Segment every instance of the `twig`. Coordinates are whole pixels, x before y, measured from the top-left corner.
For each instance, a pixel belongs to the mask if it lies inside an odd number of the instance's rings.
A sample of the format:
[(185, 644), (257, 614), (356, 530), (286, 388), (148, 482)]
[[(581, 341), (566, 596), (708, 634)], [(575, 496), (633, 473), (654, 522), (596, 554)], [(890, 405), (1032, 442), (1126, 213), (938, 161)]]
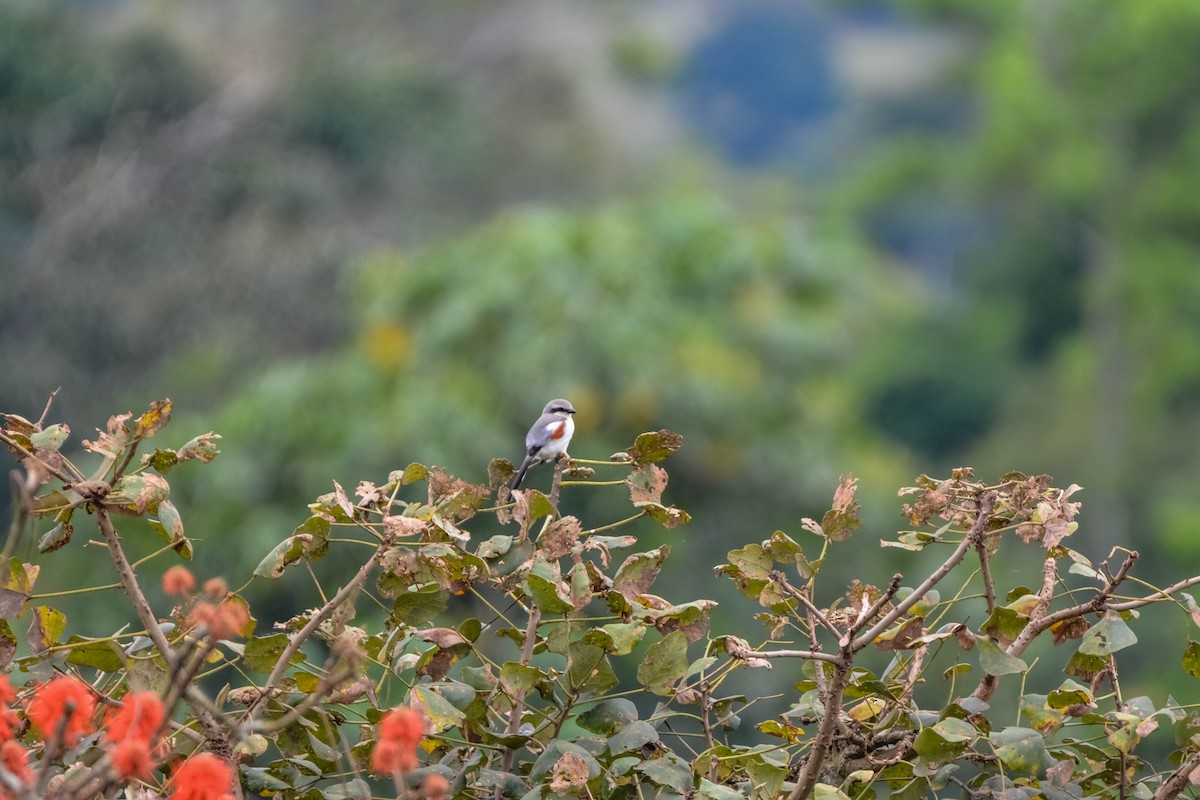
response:
[(277, 685), (289, 665), (291, 659), (300, 648), (327, 618), (344, 602), (358, 591), (367, 577), (390, 546), (388, 543), (381, 543), (352, 579), (323, 606), (314, 615), (292, 639), (281, 654), (260, 693), (248, 706), (247, 713), (252, 713)]
[[(104, 538), (124, 591), (129, 598), (139, 619), (152, 643), (168, 664), (173, 663), (173, 651), (137, 582), (136, 576), (124, 552), (108, 511), (101, 503), (96, 505), (97, 524)], [(188, 702), (204, 730), (214, 752), (223, 758), (233, 753), (228, 737), (214, 716), (206, 709), (196, 704), (189, 697)]]
[(941, 566), (931, 574), (903, 601), (871, 628), (854, 639), (849, 646), (853, 652), (863, 649), (873, 641), (918, 602), (939, 582), (962, 561), (968, 549), (972, 547), (976, 538), (985, 530), (996, 500), (996, 492), (987, 492), (980, 499), (976, 520), (971, 529), (954, 551)]
[(819, 661), (834, 664), (841, 664), (841, 656), (812, 650), (783, 650), (761, 651), (742, 647), (733, 642), (730, 638), (726, 638), (725, 643), (726, 650), (730, 655), (739, 660), (789, 658), (795, 658)]
[[(540, 622), (541, 608), (534, 603), (529, 610), (529, 619), (526, 627), (520, 662), (523, 666), (530, 666), (537, 635), (537, 629)], [(515, 736), (519, 731), (525, 703), (525, 692), (519, 692), (517, 697), (512, 698), (513, 705), (509, 715), (507, 730), (507, 736)], [(506, 773), (511, 771), (517, 748), (511, 746), (505, 750), (501, 763), (501, 772)], [(496, 788), (495, 799), (499, 800), (502, 788), (499, 784)]]
[(46, 418), (51, 407), (53, 401), (62, 387), (57, 387), (50, 393), (43, 411), (36, 423), (33, 424), (40, 429)]
[(48, 474), (52, 475), (57, 478), (65, 484), (69, 485), (72, 481), (58, 469), (48, 464), (32, 452), (27, 449), (18, 442), (10, 437), (4, 432), (0, 431), (0, 440), (15, 450), (21, 455), (26, 458), (34, 460), (47, 470)]
[(1153, 796), (1154, 800), (1168, 800), (1177, 796), (1190, 784), (1191, 774), (1200, 768), (1200, 752), (1197, 752), (1172, 773), (1168, 779), (1161, 784)]
[(51, 737), (44, 745), (36, 789), (36, 795), (40, 797), (44, 796), (50, 777), (50, 764), (56, 758), (64, 740), (67, 726), (77, 710), (74, 700), (67, 700), (63, 706), (63, 714), (56, 725)]
[(985, 537), (981, 535), (975, 540), (975, 547), (980, 563), (980, 569), (984, 590), (987, 611), (989, 616), (995, 611), (995, 590), (990, 568)]
[(558, 511), (558, 505), (559, 495), (565, 463), (569, 458), (564, 454), (555, 459), (553, 473), (549, 502), (554, 508), (556, 516), (561, 516)]
[(797, 776), (795, 788), (788, 796), (788, 800), (800, 800), (809, 796), (813, 790), (821, 767), (832, 740), (839, 719), (844, 692), (852, 666), (851, 662), (838, 658), (824, 705), (824, 712), (810, 753)]
[(853, 640), (857, 633), (879, 613), (883, 606), (892, 600), (899, 589), (903, 576), (899, 573), (895, 573), (887, 589), (866, 609), (860, 615), (853, 625), (848, 629), (843, 640), (838, 643), (844, 646)]
[(836, 638), (842, 637), (842, 632), (835, 627), (824, 614), (804, 593), (791, 585), (784, 574), (777, 570), (773, 570), (769, 577), (787, 593), (801, 603), (809, 614), (823, 627), (827, 630)]

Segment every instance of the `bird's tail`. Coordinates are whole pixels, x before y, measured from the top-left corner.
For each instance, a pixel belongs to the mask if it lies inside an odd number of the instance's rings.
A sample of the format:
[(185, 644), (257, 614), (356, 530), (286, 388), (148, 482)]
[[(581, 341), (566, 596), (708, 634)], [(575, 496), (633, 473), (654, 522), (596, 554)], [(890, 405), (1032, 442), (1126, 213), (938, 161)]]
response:
[(520, 467), (510, 487), (511, 491), (518, 488), (523, 480), (529, 468), (534, 462), (531, 458), (527, 456)]

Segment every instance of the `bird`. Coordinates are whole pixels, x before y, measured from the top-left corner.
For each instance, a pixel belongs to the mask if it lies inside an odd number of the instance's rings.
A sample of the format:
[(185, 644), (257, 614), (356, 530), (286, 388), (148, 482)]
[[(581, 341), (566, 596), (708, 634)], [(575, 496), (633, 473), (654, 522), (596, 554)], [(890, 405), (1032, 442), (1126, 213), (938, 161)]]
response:
[(526, 454), (511, 485), (511, 489), (518, 489), (530, 466), (555, 460), (566, 451), (574, 431), (574, 423), (572, 417), (577, 411), (569, 401), (560, 398), (551, 401), (545, 405), (541, 415), (529, 430), (526, 437)]

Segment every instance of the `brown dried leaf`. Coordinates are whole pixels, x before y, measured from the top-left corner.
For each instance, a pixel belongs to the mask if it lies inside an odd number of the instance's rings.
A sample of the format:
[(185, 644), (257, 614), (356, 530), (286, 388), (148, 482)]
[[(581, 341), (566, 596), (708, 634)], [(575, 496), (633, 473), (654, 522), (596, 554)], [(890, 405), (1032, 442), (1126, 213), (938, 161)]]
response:
[(578, 541), (582, 531), (580, 522), (575, 516), (566, 516), (551, 522), (538, 539), (536, 545), (547, 559), (554, 559), (578, 552), (583, 549)]
[(654, 464), (649, 464), (633, 470), (628, 479), (632, 503), (649, 502), (658, 503), (667, 484), (668, 478), (666, 471)]
[(137, 421), (135, 435), (140, 438), (147, 438), (151, 437), (168, 424), (171, 418), (172, 401), (168, 398), (151, 402), (147, 411), (140, 416)]
[(575, 752), (566, 752), (561, 756), (552, 769), (549, 787), (551, 791), (560, 794), (567, 794), (572, 788), (585, 785), (588, 780), (588, 766), (584, 758)]
[(385, 535), (392, 537), (404, 537), (418, 535), (425, 531), (428, 522), (416, 518), (398, 515), (388, 515), (382, 519)]

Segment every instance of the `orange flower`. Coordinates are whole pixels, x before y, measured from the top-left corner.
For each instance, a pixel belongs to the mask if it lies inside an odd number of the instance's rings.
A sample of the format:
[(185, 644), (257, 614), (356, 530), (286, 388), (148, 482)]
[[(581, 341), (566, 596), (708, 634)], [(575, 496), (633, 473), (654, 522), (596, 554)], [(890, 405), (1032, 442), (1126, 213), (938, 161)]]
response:
[(446, 778), (438, 773), (431, 773), (426, 779), (423, 786), (423, 792), (425, 800), (445, 800), (449, 793), (450, 785)]
[(174, 565), (163, 574), (163, 590), (166, 594), (184, 596), (190, 593), (195, 588), (196, 580), (190, 571), (181, 565)]
[(91, 718), (95, 707), (95, 699), (89, 687), (79, 679), (69, 676), (63, 676), (54, 679), (38, 688), (27, 708), (27, 716), (40, 731), (45, 740), (54, 735), (62, 719), (67, 718), (63, 736), (63, 744), (69, 747), (77, 743), (81, 736), (93, 730)]
[(406, 707), (397, 707), (383, 716), (378, 725), (377, 742), (371, 757), (372, 772), (383, 775), (395, 775), (415, 768), (418, 764), (415, 750), (424, 735), (426, 725), (423, 715), (414, 709)]
[(219, 639), (229, 639), (239, 636), (250, 620), (249, 612), (241, 602), (224, 602), (219, 605), (205, 602), (196, 604), (192, 611), (191, 618), (194, 625), (206, 627), (210, 635), (214, 636)]
[(153, 692), (131, 692), (123, 698), (123, 707), (112, 710), (107, 714), (104, 737), (110, 743), (118, 743), (123, 740), (132, 738), (149, 744), (162, 725), (165, 715), (163, 704), (159, 697)]
[(233, 796), (228, 792), (232, 785), (233, 775), (232, 768), (216, 756), (208, 753), (201, 753), (186, 760), (177, 770), (173, 778), (174, 788), (170, 800), (227, 800)]
[(223, 578), (215, 577), (205, 582), (204, 587), (204, 591), (212, 598), (218, 600), (224, 599), (228, 593), (228, 587), (226, 582)]
[(0, 675), (0, 742), (13, 738), (20, 726), (20, 721), (16, 713), (9, 705), (16, 699), (16, 693), (6, 676)]
[(155, 763), (150, 745), (147, 741), (135, 738), (129, 738), (120, 741), (111, 751), (111, 762), (114, 769), (121, 778), (135, 778), (149, 782)]
[[(7, 740), (0, 748), (0, 766), (13, 777), (28, 785), (33, 780), (33, 774), (28, 765), (28, 753), (22, 745), (15, 740)], [(3, 791), (3, 796), (12, 797), (11, 791)]]

